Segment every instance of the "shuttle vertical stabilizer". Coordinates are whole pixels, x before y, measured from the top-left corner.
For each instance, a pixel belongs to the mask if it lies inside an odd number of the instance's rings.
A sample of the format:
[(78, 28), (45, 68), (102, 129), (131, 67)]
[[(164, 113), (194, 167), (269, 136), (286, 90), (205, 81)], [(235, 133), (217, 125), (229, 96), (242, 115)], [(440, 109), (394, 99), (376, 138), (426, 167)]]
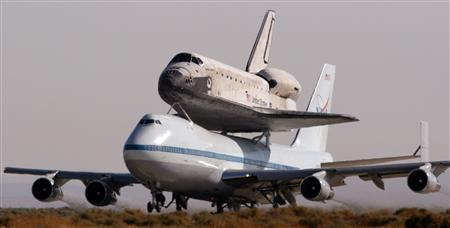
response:
[(269, 57), (272, 37), (272, 33), (275, 20), (275, 12), (269, 9), (266, 13), (262, 24), (255, 42), (250, 56), (247, 64), (246, 71), (252, 73), (256, 73), (265, 68), (269, 61)]

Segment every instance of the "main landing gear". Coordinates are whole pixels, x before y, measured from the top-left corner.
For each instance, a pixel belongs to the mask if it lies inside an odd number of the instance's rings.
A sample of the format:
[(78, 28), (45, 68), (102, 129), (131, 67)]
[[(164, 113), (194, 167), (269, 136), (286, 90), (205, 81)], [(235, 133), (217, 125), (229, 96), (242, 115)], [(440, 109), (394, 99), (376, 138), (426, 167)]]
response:
[(224, 203), (222, 201), (218, 200), (214, 201), (213, 201), (211, 205), (211, 207), (216, 207), (216, 212), (214, 213), (210, 212), (213, 214), (222, 214), (224, 211)]
[[(239, 202), (228, 201), (228, 203), (224, 203), (224, 201), (222, 200), (216, 200), (212, 201), (211, 207), (216, 207), (216, 212), (211, 214), (220, 214), (224, 212), (224, 209), (226, 206), (229, 210), (230, 211), (238, 212), (239, 211), (241, 207), (241, 203)], [(252, 209), (254, 206), (253, 202), (251, 205)], [(249, 207), (251, 207), (245, 204), (244, 204), (245, 206)]]
[(279, 193), (275, 193), (275, 196), (273, 198), (273, 203), (272, 201), (273, 207), (273, 208), (277, 208), (281, 205), (285, 205), (286, 203), (286, 202), (283, 198)]
[(271, 192), (272, 195), (270, 199), (266, 192), (261, 192), (263, 196), (264, 196), (266, 200), (272, 204), (273, 208), (278, 208), (281, 204), (281, 206), (286, 205), (286, 201), (281, 195), (278, 190), (276, 190)]

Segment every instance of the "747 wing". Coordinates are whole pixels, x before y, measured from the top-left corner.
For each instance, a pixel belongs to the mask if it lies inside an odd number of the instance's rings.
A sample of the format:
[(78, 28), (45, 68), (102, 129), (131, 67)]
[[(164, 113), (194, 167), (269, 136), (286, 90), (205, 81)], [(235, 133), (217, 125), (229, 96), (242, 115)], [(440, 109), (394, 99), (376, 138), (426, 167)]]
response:
[(32, 189), (32, 193), (36, 199), (46, 202), (54, 201), (62, 199), (63, 195), (61, 188), (67, 181), (74, 179), (82, 181), (86, 186), (85, 194), (88, 201), (95, 206), (103, 206), (115, 203), (120, 193), (120, 188), (128, 185), (137, 184), (142, 184), (135, 177), (128, 173), (114, 173), (71, 171), (55, 170), (33, 169), (24, 168), (6, 167), (4, 173), (24, 174), (46, 176), (38, 179), (33, 184)]
[[(450, 161), (435, 161), (431, 162), (402, 163), (398, 164), (344, 167), (324, 168), (318, 168), (294, 170), (228, 170), (223, 173), (222, 177), (222, 181), (227, 184), (236, 188), (251, 188), (260, 193), (269, 200), (265, 194), (287, 189), (291, 192), (298, 191), (307, 199), (315, 201), (322, 201), (333, 198), (334, 194), (333, 187), (338, 186), (345, 185), (344, 178), (352, 176), (358, 176), (365, 181), (370, 180), (379, 188), (384, 189), (384, 184), (383, 179), (388, 178), (403, 177), (407, 176), (407, 184), (412, 191), (419, 193), (426, 193), (439, 191), (440, 187), (437, 177), (445, 171), (450, 165)], [(285, 197), (293, 194), (283, 194)]]

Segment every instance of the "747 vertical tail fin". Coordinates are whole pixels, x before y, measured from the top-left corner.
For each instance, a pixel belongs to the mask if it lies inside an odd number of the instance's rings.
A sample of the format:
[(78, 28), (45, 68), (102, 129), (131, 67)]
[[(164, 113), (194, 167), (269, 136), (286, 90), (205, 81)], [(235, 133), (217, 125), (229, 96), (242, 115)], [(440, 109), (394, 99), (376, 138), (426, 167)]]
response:
[[(336, 66), (328, 64), (325, 64), (320, 75), (314, 91), (311, 97), (308, 105), (307, 112), (330, 113), (331, 109), (333, 89), (334, 85), (335, 78)], [(292, 145), (294, 147), (301, 146), (308, 150), (315, 151), (325, 151), (327, 142), (328, 130), (328, 126), (324, 125), (326, 126), (321, 126), (298, 129), (296, 137)]]
[(422, 162), (428, 162), (429, 160), (429, 137), (428, 122), (424, 121), (422, 121), (420, 122), (421, 134), (420, 155)]

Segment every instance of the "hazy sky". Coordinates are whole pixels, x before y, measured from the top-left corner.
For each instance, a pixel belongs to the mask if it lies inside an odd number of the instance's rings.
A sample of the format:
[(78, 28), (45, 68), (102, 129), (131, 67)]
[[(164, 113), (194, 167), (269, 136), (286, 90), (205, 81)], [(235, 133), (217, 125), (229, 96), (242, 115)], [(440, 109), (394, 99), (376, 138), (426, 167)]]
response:
[[(122, 155), (123, 144), (138, 120), (146, 113), (165, 113), (170, 107), (159, 98), (157, 87), (159, 75), (173, 55), (182, 51), (193, 51), (239, 68), (244, 69), (264, 13), (268, 8), (277, 11), (269, 66), (289, 71), (298, 79), (304, 89), (298, 104), (304, 110), (324, 62), (337, 65), (337, 76), (334, 93), (333, 112), (355, 115), (361, 122), (331, 126), (328, 148), (336, 160), (368, 158), (411, 154), (419, 144), (419, 120), (427, 120), (430, 124), (430, 158), (434, 160), (449, 160), (449, 3), (419, 3), (372, 3), (215, 3), (96, 2), (10, 2), (3, 3), (3, 42), (1, 150), (2, 166), (16, 166), (75, 170), (127, 172)], [(411, 202), (411, 197), (415, 197), (421, 205), (449, 205), (448, 172), (440, 178), (444, 185), (445, 195), (426, 196), (410, 193), (405, 186), (404, 178), (392, 183), (398, 191), (375, 191), (372, 183), (359, 184), (357, 188), (344, 187), (354, 194), (362, 196), (368, 191), (374, 191), (373, 195), (387, 202), (393, 197), (400, 202)], [(28, 188), (16, 187), (30, 184), (36, 177), (2, 175), (2, 200), (10, 207), (13, 203), (12, 198), (22, 194), (24, 205), (36, 205)], [(289, 143), (285, 134), (275, 134), (274, 141)], [(144, 198), (149, 196), (143, 191), (139, 196)]]

